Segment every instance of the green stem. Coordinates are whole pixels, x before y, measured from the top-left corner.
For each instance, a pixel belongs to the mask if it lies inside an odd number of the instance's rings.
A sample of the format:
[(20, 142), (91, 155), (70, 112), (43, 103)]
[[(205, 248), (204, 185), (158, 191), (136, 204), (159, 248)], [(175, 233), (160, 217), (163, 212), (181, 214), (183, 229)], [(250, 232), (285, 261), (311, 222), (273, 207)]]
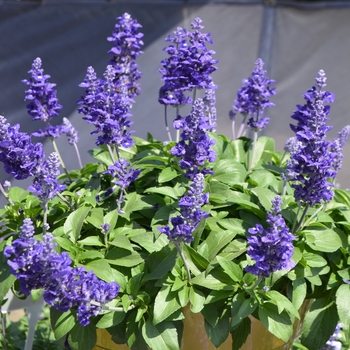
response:
[(10, 198), (9, 198), (8, 194), (3, 187), (1, 183), (0, 184), (0, 191), (11, 206), (12, 205), (14, 204)]
[(78, 145), (74, 142), (73, 144), (76, 152), (80, 168), (81, 170), (83, 167), (81, 159), (79, 150)]
[(295, 232), (298, 232), (303, 225), (303, 221), (304, 221), (306, 215), (309, 208), (309, 204), (308, 203), (305, 207), (299, 222), (298, 224)]
[(245, 126), (245, 122), (247, 117), (245, 116), (244, 116), (243, 120), (240, 126), (240, 128), (237, 134), (237, 139), (241, 137), (242, 135), (243, 137)]
[(311, 222), (313, 218), (317, 216), (317, 215), (324, 207), (324, 205), (321, 205), (306, 221), (302, 226), (306, 226), (307, 225)]
[(57, 192), (57, 196), (71, 209), (69, 210), (72, 210), (73, 212), (74, 208), (66, 199), (61, 193)]
[[(91, 299), (90, 304), (102, 307), (102, 310), (107, 310), (123, 312), (124, 310), (124, 308), (122, 307), (115, 307), (102, 304), (94, 300), (92, 300)], [(128, 307), (128, 311), (134, 309), (135, 307), (135, 305), (131, 305)]]
[(292, 227), (292, 233), (296, 232), (295, 231), (295, 227), (297, 223), (299, 213), (301, 208), (301, 204), (299, 202), (298, 206), (298, 210), (297, 211), (295, 220)]
[(54, 139), (55, 138), (51, 138), (52, 144), (55, 151), (58, 156), (62, 167), (69, 181), (72, 181), (70, 177), (66, 167), (61, 156), (56, 143)]
[(286, 193), (287, 189), (287, 185), (288, 181), (285, 179), (284, 178), (282, 191), (281, 195), (284, 196)]
[(43, 225), (43, 234), (45, 235), (47, 231), (47, 222), (48, 206), (48, 202), (46, 199), (44, 202), (44, 208)]
[(165, 105), (165, 110), (164, 114), (165, 118), (165, 126), (169, 141), (172, 142), (172, 138), (168, 124), (167, 115), (167, 105)]
[(286, 151), (285, 151), (280, 160), (280, 163), (281, 165), (287, 153)]
[(107, 148), (110, 155), (111, 159), (114, 165), (115, 162), (115, 159), (112, 148), (111, 149), (110, 145), (107, 145)]
[(249, 158), (249, 164), (248, 171), (250, 171), (252, 169), (253, 165), (253, 161), (256, 150), (257, 141), (258, 137), (258, 133), (255, 129), (254, 133), (253, 144), (250, 160)]
[(187, 280), (190, 285), (191, 282), (191, 277), (189, 268), (187, 262), (185, 258), (182, 250), (179, 243), (178, 242), (174, 242), (176, 248), (184, 264), (184, 266), (186, 270), (187, 276)]
[(260, 284), (263, 278), (262, 276), (259, 276), (255, 283), (252, 287), (251, 289), (253, 290), (254, 289)]

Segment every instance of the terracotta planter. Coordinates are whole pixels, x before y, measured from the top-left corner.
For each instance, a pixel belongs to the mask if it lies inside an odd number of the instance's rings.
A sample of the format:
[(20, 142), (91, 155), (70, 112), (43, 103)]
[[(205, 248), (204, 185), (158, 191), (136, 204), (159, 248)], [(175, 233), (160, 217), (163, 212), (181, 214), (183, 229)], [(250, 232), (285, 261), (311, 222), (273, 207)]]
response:
[[(294, 324), (294, 330), (293, 335), (289, 342), (287, 343), (276, 337), (267, 330), (260, 321), (252, 317), (251, 332), (246, 341), (240, 350), (287, 350), (291, 349), (294, 339), (299, 335), (304, 317), (309, 307), (309, 303), (306, 301), (300, 310), (301, 320), (297, 320)], [(191, 350), (195, 349), (206, 350), (232, 350), (232, 341), (231, 336), (217, 349), (210, 341), (206, 333), (204, 326), (204, 319), (201, 313), (193, 314), (188, 306), (184, 308), (183, 312), (185, 316), (184, 323), (184, 331), (181, 346), (181, 350)], [(93, 350), (131, 350), (126, 344), (119, 345), (114, 343), (111, 339), (111, 335), (104, 329), (98, 329), (97, 334), (98, 340)]]

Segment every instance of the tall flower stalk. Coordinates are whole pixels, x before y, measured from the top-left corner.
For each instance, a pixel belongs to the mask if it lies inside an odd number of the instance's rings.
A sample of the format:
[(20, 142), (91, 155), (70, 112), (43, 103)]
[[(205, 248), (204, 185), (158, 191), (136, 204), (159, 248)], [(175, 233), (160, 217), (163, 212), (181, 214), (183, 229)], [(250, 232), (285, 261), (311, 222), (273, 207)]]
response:
[(271, 213), (267, 213), (266, 223), (269, 225), (266, 229), (260, 224), (256, 224), (256, 226), (248, 230), (250, 235), (247, 239), (248, 243), (248, 247), (247, 254), (254, 260), (254, 264), (246, 267), (245, 270), (261, 278), (257, 280), (259, 281), (263, 278), (267, 278), (274, 272), (283, 269), (293, 268), (294, 264), (291, 259), (293, 254), (294, 248), (292, 242), (296, 237), (291, 234), (281, 214), (280, 215), (281, 210), (282, 200), (280, 196), (276, 196), (272, 201)]
[(291, 153), (291, 159), (287, 161), (287, 176), (292, 182), (292, 187), (295, 189), (294, 196), (299, 206), (304, 208), (295, 229), (298, 231), (303, 224), (308, 208), (324, 203), (329, 202), (333, 197), (333, 192), (332, 185), (329, 181), (335, 178), (336, 172), (334, 166), (337, 155), (333, 142), (326, 140), (326, 135), (333, 127), (326, 125), (330, 108), (329, 103), (334, 102), (334, 96), (331, 92), (324, 90), (326, 83), (326, 77), (324, 71), (320, 70), (316, 79), (316, 84), (303, 95), (306, 102), (304, 105), (298, 105), (292, 116), (293, 119), (297, 121), (297, 125), (291, 125), (292, 130), (295, 132), (295, 137), (298, 142), (298, 152)]
[[(196, 98), (196, 90), (201, 89), (214, 89), (217, 87), (213, 82), (211, 74), (218, 68), (214, 65), (219, 61), (212, 58), (214, 51), (207, 48), (207, 44), (213, 43), (209, 33), (202, 33), (201, 31), (204, 27), (200, 18), (196, 18), (191, 24), (193, 32), (188, 31), (184, 28), (178, 28), (173, 32), (173, 36), (169, 35), (165, 40), (171, 44), (163, 50), (170, 56), (161, 61), (162, 68), (158, 69), (165, 84), (160, 88), (158, 101), (165, 106), (165, 123), (169, 141), (173, 140), (168, 126), (167, 107), (168, 105), (176, 107), (176, 112), (178, 117), (179, 107), (189, 104), (193, 104)], [(193, 96), (185, 94), (191, 91), (193, 92)]]
[[(246, 126), (250, 127), (253, 133), (253, 140), (252, 153), (249, 161), (248, 170), (252, 170), (254, 156), (258, 137), (258, 132), (264, 129), (267, 125), (269, 121), (269, 118), (263, 116), (265, 108), (275, 106), (269, 99), (272, 96), (276, 94), (275, 87), (270, 87), (275, 81), (266, 77), (266, 70), (263, 69), (264, 63), (260, 58), (255, 61), (255, 67), (249, 78), (243, 80), (243, 86), (237, 91), (237, 98), (234, 102), (233, 109), (229, 114), (232, 121), (233, 139), (238, 138), (245, 135), (246, 130)], [(239, 113), (244, 117), (237, 135), (235, 135), (235, 122), (237, 113)]]
[(78, 102), (80, 106), (77, 111), (84, 115), (83, 119), (96, 127), (92, 134), (98, 134), (95, 145), (106, 145), (113, 163), (108, 169), (107, 173), (115, 177), (114, 183), (119, 187), (118, 212), (123, 213), (121, 208), (124, 198), (125, 191), (132, 181), (136, 180), (140, 172), (131, 168), (130, 163), (120, 156), (120, 147), (129, 148), (133, 145), (130, 128), (133, 123), (130, 119), (132, 117), (131, 108), (134, 102), (133, 97), (140, 93), (140, 87), (138, 81), (141, 76), (135, 59), (141, 54), (142, 38), (143, 34), (138, 32), (140, 25), (126, 12), (123, 16), (117, 18), (118, 21), (111, 36), (106, 39), (114, 44), (110, 52), (113, 57), (106, 69), (103, 79), (98, 79), (93, 67), (89, 67), (84, 80), (79, 86), (87, 89), (84, 94)]

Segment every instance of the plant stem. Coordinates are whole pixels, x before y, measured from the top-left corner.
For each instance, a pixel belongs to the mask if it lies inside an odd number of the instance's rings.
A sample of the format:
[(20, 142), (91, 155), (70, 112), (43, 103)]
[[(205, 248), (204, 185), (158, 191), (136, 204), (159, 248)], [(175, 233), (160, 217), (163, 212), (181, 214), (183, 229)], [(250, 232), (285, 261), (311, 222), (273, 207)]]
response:
[(297, 211), (295, 220), (292, 227), (292, 233), (296, 232), (295, 231), (295, 228), (298, 218), (299, 213), (301, 208), (301, 204), (299, 202), (298, 206), (298, 210)]
[(14, 204), (10, 198), (9, 198), (8, 194), (3, 187), (1, 183), (0, 184), (0, 191), (11, 206), (12, 205)]
[(111, 159), (114, 165), (115, 162), (115, 159), (112, 148), (111, 149), (110, 145), (107, 144), (107, 148), (110, 155)]
[(83, 167), (81, 159), (79, 150), (78, 145), (74, 142), (73, 144), (76, 152), (80, 168), (81, 170)]
[(184, 264), (185, 269), (187, 274), (187, 280), (190, 285), (191, 282), (191, 277), (189, 268), (186, 260), (184, 256), (181, 248), (179, 243), (175, 242), (174, 243), (176, 248)]
[(6, 315), (1, 312), (1, 305), (0, 308), (0, 315), (1, 319), (2, 329), (3, 342), (4, 350), (5, 350), (9, 349), (7, 348), (6, 337), (6, 328), (5, 319)]
[(253, 161), (256, 150), (257, 141), (258, 137), (258, 132), (256, 130), (254, 131), (253, 144), (252, 149), (251, 156), (249, 160), (249, 164), (248, 171), (250, 171), (252, 169), (253, 165)]
[(72, 210), (73, 212), (74, 208), (66, 199), (66, 198), (63, 197), (61, 193), (57, 192), (57, 196), (66, 204), (67, 204), (67, 205), (70, 209), (71, 210)]
[(317, 216), (317, 215), (324, 207), (324, 205), (321, 205), (305, 222), (303, 225), (304, 226), (308, 225), (315, 216)]
[[(115, 307), (102, 304), (94, 300), (92, 300), (91, 299), (90, 304), (102, 307), (103, 310), (107, 310), (123, 312), (124, 310), (124, 308), (122, 307)], [(131, 305), (128, 307), (128, 311), (134, 309), (135, 307), (135, 305)]]
[(255, 283), (252, 287), (251, 289), (255, 289), (261, 282), (263, 278), (262, 276), (259, 276)]
[(237, 134), (237, 138), (241, 138), (239, 137), (243, 136), (244, 131), (245, 127), (245, 122), (247, 117), (245, 116), (243, 119), (242, 124), (241, 122), (240, 128)]
[(169, 127), (168, 128), (167, 113), (167, 105), (165, 105), (165, 114), (164, 112), (165, 118), (165, 126), (169, 141), (172, 142), (172, 139)]
[(281, 194), (283, 197), (286, 193), (287, 189), (287, 183), (288, 183), (287, 179), (284, 179), (283, 184), (282, 192)]
[[(180, 138), (180, 129), (177, 129), (176, 132), (176, 142), (179, 142)], [(176, 118), (178, 117), (179, 113), (179, 107), (177, 104), (176, 109)]]
[(235, 134), (235, 120), (232, 120), (232, 140), (235, 140), (236, 139)]
[(45, 236), (47, 229), (47, 222), (48, 206), (48, 200), (45, 200), (44, 203), (44, 208), (43, 225), (43, 233)]
[(66, 167), (61, 156), (56, 143), (54, 139), (55, 138), (51, 138), (52, 144), (56, 153), (58, 156), (62, 167), (69, 181), (72, 181), (70, 177)]
[(308, 203), (305, 207), (299, 222), (297, 226), (297, 228), (295, 232), (298, 232), (301, 227), (303, 226), (303, 222), (307, 213), (307, 212), (309, 208), (309, 204)]

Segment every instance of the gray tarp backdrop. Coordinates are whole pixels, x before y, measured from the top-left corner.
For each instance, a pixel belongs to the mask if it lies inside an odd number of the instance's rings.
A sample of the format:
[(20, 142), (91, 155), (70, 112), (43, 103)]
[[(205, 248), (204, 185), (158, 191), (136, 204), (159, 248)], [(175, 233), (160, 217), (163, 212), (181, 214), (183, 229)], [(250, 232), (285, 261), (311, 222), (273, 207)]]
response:
[[(2, 0), (0, 4), (0, 113), (12, 123), (20, 123), (22, 131), (32, 132), (42, 127), (41, 122), (33, 122), (26, 111), (24, 99), (25, 86), (20, 80), (30, 77), (27, 73), (35, 57), (41, 57), (45, 73), (51, 75), (51, 82), (57, 83), (58, 97), (64, 107), (56, 120), (59, 124), (63, 117), (68, 117), (78, 130), (80, 138), (79, 146), (85, 163), (92, 160), (86, 151), (94, 147), (95, 137), (90, 135), (91, 128), (76, 111), (76, 102), (84, 90), (77, 85), (84, 79), (87, 67), (92, 65), (101, 77), (110, 58), (107, 52), (111, 46), (105, 38), (111, 34), (117, 17), (127, 12), (143, 26), (144, 40), (144, 54), (137, 59), (143, 75), (141, 82), (142, 92), (132, 109), (135, 135), (145, 137), (149, 131), (158, 140), (166, 140), (163, 118), (163, 106), (157, 102), (158, 91), (162, 83), (158, 70), (161, 61), (166, 55), (162, 50), (166, 45), (164, 38), (179, 26), (189, 27), (195, 17), (201, 17), (206, 31), (211, 32), (219, 68), (214, 74), (214, 82), (220, 87), (217, 91), (218, 132), (231, 136), (231, 124), (228, 113), (244, 78), (249, 76), (257, 58), (261, 57), (266, 63), (270, 78), (276, 80), (277, 94), (273, 99), (277, 106), (267, 111), (271, 120), (264, 134), (276, 138), (276, 148), (281, 151), (287, 138), (293, 135), (289, 125), (292, 121), (290, 117), (296, 105), (304, 103), (302, 94), (312, 86), (319, 70), (324, 69), (328, 78), (328, 89), (336, 94), (336, 100), (332, 106), (329, 124), (335, 126), (329, 136), (334, 138), (341, 128), (350, 123), (350, 1), (243, 1), (220, 1), (162, 0), (155, 1), (81, 0), (11, 1)], [(78, 166), (74, 151), (63, 137), (58, 144), (68, 169)], [(338, 181), (342, 187), (349, 187), (350, 141), (344, 151), (345, 157)], [(48, 142), (44, 147), (47, 154), (54, 150)], [(27, 186), (29, 182), (12, 181), (15, 185)], [(10, 177), (1, 170), (1, 182)]]

